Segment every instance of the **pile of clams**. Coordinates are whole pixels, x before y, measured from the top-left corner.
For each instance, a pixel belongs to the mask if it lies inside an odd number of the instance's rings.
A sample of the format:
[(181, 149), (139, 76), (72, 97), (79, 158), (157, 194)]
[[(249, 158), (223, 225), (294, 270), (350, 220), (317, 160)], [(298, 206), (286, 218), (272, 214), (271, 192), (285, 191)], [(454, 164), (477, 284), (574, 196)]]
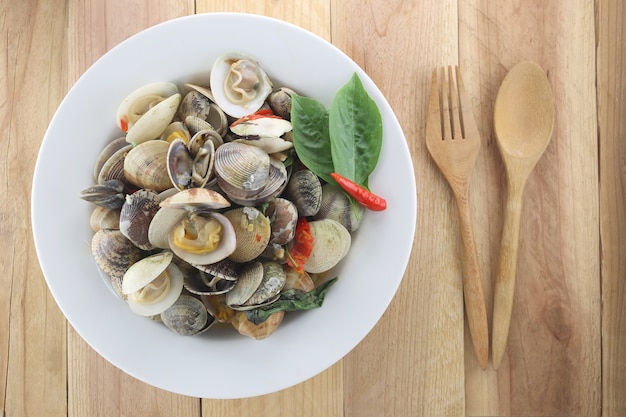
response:
[[(328, 278), (326, 273), (342, 260), (350, 248), (352, 232), (357, 229), (363, 216), (338, 186), (325, 183), (299, 163), (291, 141), (290, 98), (294, 91), (285, 87), (275, 88), (267, 74), (253, 58), (239, 53), (228, 53), (218, 58), (211, 69), (209, 86), (186, 84), (181, 88), (170, 82), (149, 83), (132, 92), (118, 107), (117, 121), (121, 134), (104, 148), (95, 162), (92, 186), (81, 191), (81, 198), (96, 205), (89, 221), (94, 234), (91, 247), (96, 264), (109, 279), (117, 295), (127, 302), (133, 312), (159, 321), (179, 335), (195, 335), (204, 332), (216, 323), (228, 324), (244, 335), (259, 339), (269, 336), (279, 325), (286, 312), (278, 311), (257, 325), (249, 320), (246, 312), (271, 305), (289, 290), (311, 291)], [(297, 222), (303, 218), (307, 219), (313, 241), (310, 255), (304, 265), (294, 265), (288, 254), (294, 243)], [(265, 117), (245, 117), (265, 109)]]

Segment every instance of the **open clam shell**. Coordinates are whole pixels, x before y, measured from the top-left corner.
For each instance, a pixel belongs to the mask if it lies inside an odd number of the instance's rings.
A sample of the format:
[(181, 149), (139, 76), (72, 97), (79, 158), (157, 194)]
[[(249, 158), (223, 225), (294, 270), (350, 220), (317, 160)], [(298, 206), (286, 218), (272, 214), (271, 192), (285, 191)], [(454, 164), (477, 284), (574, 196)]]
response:
[(122, 291), (127, 297), (127, 301), (132, 311), (140, 315), (151, 316), (159, 314), (171, 306), (179, 297), (183, 288), (183, 275), (179, 268), (172, 261), (173, 253), (166, 251), (142, 259), (131, 266), (124, 275), (122, 282)]
[(142, 143), (148, 140), (159, 138), (172, 121), (176, 113), (179, 104), (181, 100), (181, 95), (177, 93), (165, 99), (152, 107), (135, 122), (129, 129), (126, 136), (126, 141), (133, 144), (137, 144)]

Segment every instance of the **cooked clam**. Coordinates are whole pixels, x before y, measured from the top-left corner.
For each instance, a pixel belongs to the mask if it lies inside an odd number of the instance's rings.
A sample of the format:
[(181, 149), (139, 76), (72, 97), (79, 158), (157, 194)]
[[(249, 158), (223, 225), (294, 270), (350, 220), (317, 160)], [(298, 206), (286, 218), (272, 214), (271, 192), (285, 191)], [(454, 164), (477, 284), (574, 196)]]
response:
[(331, 219), (324, 219), (309, 222), (313, 239), (313, 245), (311, 253), (304, 265), (304, 270), (310, 273), (321, 273), (329, 270), (338, 264), (345, 256), (348, 252), (351, 244), (351, 235), (341, 223)]
[(163, 191), (172, 187), (172, 182), (169, 177), (167, 166), (167, 155), (169, 147), (169, 143), (161, 140), (151, 140), (142, 143), (134, 147), (129, 151), (124, 160), (124, 172), (126, 179), (139, 188), (151, 189), (157, 192)]
[(296, 224), (298, 220), (298, 212), (296, 206), (289, 200), (282, 198), (277, 198), (268, 203), (265, 213), (270, 220), (272, 233), (269, 244), (285, 245), (293, 239), (295, 232)]
[(228, 142), (216, 149), (215, 156), (215, 172), (217, 176), (231, 185), (240, 189), (250, 191), (261, 189), (266, 184), (270, 169), (270, 158), (268, 154), (259, 148), (241, 143), (235, 142)]
[(151, 190), (142, 189), (128, 195), (121, 209), (119, 227), (121, 232), (132, 242), (141, 249), (148, 250), (154, 249), (154, 247), (150, 242), (148, 234), (150, 224), (160, 207), (159, 205), (160, 201), (157, 193)]
[(93, 232), (96, 232), (102, 229), (119, 229), (120, 209), (108, 209), (103, 207), (97, 206), (92, 212), (90, 216), (90, 226)]
[(166, 251), (144, 258), (130, 266), (122, 278), (122, 291), (127, 297), (127, 301), (130, 307), (135, 313), (146, 316), (158, 315), (172, 305), (179, 297), (183, 288), (183, 275), (179, 268), (172, 262), (173, 256), (172, 252)]
[(290, 120), (291, 112), (292, 97), (295, 93), (292, 89), (285, 87), (280, 87), (280, 88), (272, 92), (268, 98), (268, 102), (273, 112), (284, 119)]
[(237, 281), (233, 289), (226, 293), (226, 304), (230, 307), (237, 310), (249, 310), (275, 301), (284, 285), (286, 280), (286, 275), (281, 265), (275, 262), (262, 262), (254, 261), (244, 265), (239, 272)]
[(311, 171), (307, 169), (303, 169), (293, 173), (285, 189), (285, 197), (293, 202), (296, 206), (301, 217), (312, 216), (316, 214), (320, 208), (322, 197), (322, 186), (319, 178)]
[(235, 232), (232, 224), (224, 215), (214, 212), (203, 212), (195, 211), (190, 213), (171, 229), (168, 236), (168, 242), (172, 251), (182, 259), (192, 264), (210, 264), (223, 260), (234, 252), (237, 244)]
[(129, 94), (120, 105), (117, 111), (116, 121), (118, 126), (123, 132), (127, 132), (142, 116), (157, 104), (165, 99), (178, 93), (178, 88), (175, 83), (165, 82), (155, 82), (141, 86)]
[(339, 222), (350, 232), (356, 231), (360, 225), (365, 213), (365, 209), (362, 205), (352, 203), (347, 194), (338, 186), (330, 183), (322, 185), (322, 196), (320, 208), (313, 218), (317, 220), (327, 218), (335, 220)]
[(224, 216), (231, 222), (236, 238), (236, 247), (229, 257), (230, 260), (241, 263), (250, 261), (258, 257), (265, 249), (268, 244), (271, 234), (271, 228), (269, 220), (257, 209), (253, 207), (241, 207), (225, 211)]
[(213, 317), (209, 315), (207, 309), (200, 299), (187, 295), (181, 295), (171, 306), (159, 314), (162, 321), (166, 326), (177, 334), (186, 336), (195, 335), (207, 330), (214, 321)]
[(98, 156), (94, 165), (94, 179), (97, 183), (101, 171), (104, 165), (111, 157), (115, 153), (122, 148), (129, 146), (124, 137), (120, 137), (110, 142), (103, 148)]
[(239, 53), (227, 53), (217, 58), (211, 69), (210, 80), (210, 88), (216, 104), (223, 109), (225, 113), (235, 118), (240, 118), (255, 112), (262, 106), (265, 100), (272, 90), (272, 84), (266, 73), (254, 59), (247, 55)]
[(122, 279), (128, 268), (142, 258), (142, 251), (131, 242), (117, 229), (101, 229), (93, 235), (91, 243), (91, 250), (97, 265), (111, 280), (111, 284), (118, 295), (124, 299), (124, 296), (121, 291)]
[(121, 181), (113, 179), (104, 182), (104, 183), (95, 185), (82, 190), (80, 194), (81, 199), (90, 202), (107, 209), (116, 209), (121, 207), (124, 203), (125, 198), (124, 189), (124, 185)]

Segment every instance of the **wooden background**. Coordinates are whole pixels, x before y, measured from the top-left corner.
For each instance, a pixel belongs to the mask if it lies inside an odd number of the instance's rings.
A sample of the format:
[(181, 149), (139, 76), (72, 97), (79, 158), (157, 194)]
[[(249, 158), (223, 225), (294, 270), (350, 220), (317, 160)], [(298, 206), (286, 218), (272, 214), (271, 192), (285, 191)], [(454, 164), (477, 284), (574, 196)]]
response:
[[(251, 0), (1, 0), (0, 10), (0, 417), (37, 416), (326, 416), (364, 417), (403, 416), (626, 416), (626, 224), (625, 220), (626, 155), (626, 53), (626, 9), (623, 0)], [(207, 400), (172, 394), (141, 383), (106, 363), (70, 328), (48, 291), (35, 254), (29, 217), (32, 174), (42, 137), (57, 106), (79, 76), (107, 50), (146, 27), (179, 16), (212, 11), (241, 11), (282, 18), (320, 35), (347, 53), (371, 75), (398, 114), (412, 154), (420, 202), (412, 256), (400, 290), (378, 325), (357, 348), (335, 366), (301, 385), (273, 394), (245, 400)], [(433, 66), (460, 63), (484, 140), (472, 182), (471, 201), (487, 299), (491, 301), (500, 241), (505, 187), (504, 171), (493, 136), (492, 111), (499, 84), (509, 68), (522, 59), (534, 59), (546, 70), (555, 95), (557, 117), (553, 140), (530, 178), (525, 195), (516, 296), (507, 354), (500, 369), (482, 371), (474, 358), (464, 322), (455, 205), (448, 187), (427, 153), (423, 139), (428, 87)]]

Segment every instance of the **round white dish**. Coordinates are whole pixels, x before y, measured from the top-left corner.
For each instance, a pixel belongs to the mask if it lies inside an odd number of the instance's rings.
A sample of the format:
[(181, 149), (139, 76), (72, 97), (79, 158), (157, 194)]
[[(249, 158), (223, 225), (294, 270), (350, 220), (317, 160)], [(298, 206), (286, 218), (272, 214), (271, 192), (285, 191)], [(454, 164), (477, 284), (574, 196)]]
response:
[[(157, 25), (126, 40), (108, 52), (83, 74), (63, 100), (51, 122), (42, 143), (34, 174), (31, 211), (35, 244), (41, 267), (51, 293), (69, 322), (85, 341), (108, 361), (133, 377), (160, 388), (189, 396), (208, 398), (241, 398), (271, 393), (305, 381), (333, 365), (357, 345), (375, 325), (390, 303), (402, 279), (411, 252), (417, 212), (416, 188), (410, 154), (400, 126), (390, 106), (372, 80), (345, 54), (321, 38), (292, 24), (263, 16), (235, 13), (211, 13), (180, 18)], [(370, 187), (387, 200), (388, 208), (382, 212), (369, 212), (360, 229), (354, 236), (350, 253), (335, 270), (339, 280), (330, 290), (322, 307), (311, 311), (288, 313), (278, 330), (266, 340), (257, 341), (241, 335), (231, 329), (216, 329), (195, 337), (179, 336), (160, 324), (134, 314), (125, 303), (114, 295), (100, 276), (90, 251), (89, 216), (94, 206), (80, 199), (79, 192), (92, 184), (92, 168), (97, 155), (106, 143), (120, 135), (115, 120), (116, 107), (133, 89), (153, 81), (194, 82), (208, 81), (208, 72), (216, 56), (229, 51), (245, 52), (256, 58), (272, 78), (276, 87), (286, 85), (329, 106), (336, 92), (356, 71), (382, 112), (384, 136), (379, 162), (370, 179)]]

